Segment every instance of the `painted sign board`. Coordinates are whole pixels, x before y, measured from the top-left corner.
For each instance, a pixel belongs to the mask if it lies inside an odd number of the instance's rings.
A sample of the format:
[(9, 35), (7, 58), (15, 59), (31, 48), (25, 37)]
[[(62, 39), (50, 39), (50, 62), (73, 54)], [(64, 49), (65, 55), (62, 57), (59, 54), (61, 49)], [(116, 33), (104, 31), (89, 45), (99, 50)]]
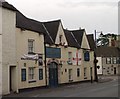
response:
[(46, 47), (46, 58), (61, 58), (61, 49), (59, 48)]

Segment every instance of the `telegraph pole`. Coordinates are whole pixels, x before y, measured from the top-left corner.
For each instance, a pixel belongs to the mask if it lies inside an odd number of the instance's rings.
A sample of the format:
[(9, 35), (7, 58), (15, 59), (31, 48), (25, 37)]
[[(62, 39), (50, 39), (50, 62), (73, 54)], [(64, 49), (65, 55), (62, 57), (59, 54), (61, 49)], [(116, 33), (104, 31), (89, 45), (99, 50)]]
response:
[(96, 33), (97, 33), (95, 29), (95, 43), (94, 56), (94, 67), (95, 77), (95, 81), (98, 82), (97, 69), (97, 63), (96, 54), (95, 50), (96, 52), (97, 44)]

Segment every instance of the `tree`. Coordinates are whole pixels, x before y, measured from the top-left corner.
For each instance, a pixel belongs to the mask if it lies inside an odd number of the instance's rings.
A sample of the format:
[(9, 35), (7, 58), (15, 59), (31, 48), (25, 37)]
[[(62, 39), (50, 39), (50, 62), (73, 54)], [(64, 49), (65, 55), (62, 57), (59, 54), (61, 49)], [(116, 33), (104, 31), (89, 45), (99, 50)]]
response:
[(109, 38), (113, 39), (111, 40), (116, 40), (117, 35), (115, 34), (110, 34), (110, 33), (103, 35), (102, 32), (97, 40), (97, 46), (108, 46), (109, 44)]

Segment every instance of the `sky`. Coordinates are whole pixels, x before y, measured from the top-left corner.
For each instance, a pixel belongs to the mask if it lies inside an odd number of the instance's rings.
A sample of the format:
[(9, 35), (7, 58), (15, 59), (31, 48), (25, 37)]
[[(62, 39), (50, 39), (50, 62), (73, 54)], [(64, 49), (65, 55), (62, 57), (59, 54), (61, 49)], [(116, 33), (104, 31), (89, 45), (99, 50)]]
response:
[(93, 34), (95, 29), (96, 31), (97, 29), (98, 36), (100, 31), (102, 31), (104, 34), (109, 33), (118, 33), (118, 1), (120, 0), (5, 0), (14, 6), (26, 16), (29, 18), (31, 18), (42, 22), (45, 21), (51, 21), (61, 19), (63, 24), (64, 28), (70, 29), (70, 30), (74, 29), (84, 28), (88, 34), (91, 33)]

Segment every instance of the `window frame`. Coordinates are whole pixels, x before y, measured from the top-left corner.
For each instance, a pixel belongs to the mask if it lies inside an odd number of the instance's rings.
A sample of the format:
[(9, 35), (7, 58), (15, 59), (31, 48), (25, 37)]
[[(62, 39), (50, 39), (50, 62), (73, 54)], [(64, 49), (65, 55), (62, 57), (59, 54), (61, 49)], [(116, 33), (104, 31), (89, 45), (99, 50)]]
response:
[(35, 40), (33, 39), (28, 39), (28, 53), (34, 53), (35, 47)]
[[(26, 68), (22, 68), (21, 71), (21, 80), (22, 82), (27, 80), (26, 77)], [(24, 74), (23, 72), (24, 70)]]
[(84, 54), (84, 61), (90, 61), (90, 52), (89, 51), (85, 51)]
[(28, 75), (30, 81), (35, 79), (35, 67), (29, 67), (29, 72), (28, 70), (29, 75), (28, 73), (29, 77)]
[[(111, 64), (112, 60), (111, 57), (106, 57), (106, 64)], [(108, 61), (108, 59), (109, 59), (109, 60)]]
[(73, 60), (72, 52), (68, 52), (68, 65), (72, 65), (72, 58)]
[(117, 64), (117, 57), (113, 57), (112, 60), (113, 64)]
[(39, 71), (39, 80), (43, 80), (43, 69), (40, 68)]
[(80, 77), (80, 68), (77, 68), (77, 77)]

